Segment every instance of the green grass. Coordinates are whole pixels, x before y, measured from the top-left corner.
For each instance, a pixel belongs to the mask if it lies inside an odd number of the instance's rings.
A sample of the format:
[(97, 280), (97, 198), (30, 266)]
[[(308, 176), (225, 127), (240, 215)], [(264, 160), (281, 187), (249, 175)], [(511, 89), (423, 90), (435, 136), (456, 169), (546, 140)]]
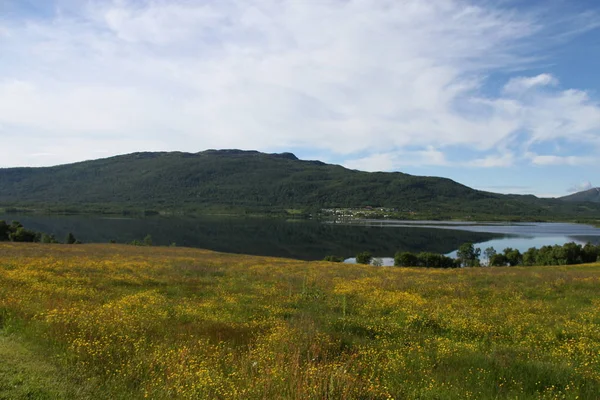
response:
[(77, 390), (73, 389), (65, 378), (65, 374), (52, 362), (48, 360), (41, 354), (31, 349), (31, 345), (25, 343), (17, 337), (11, 335), (7, 336), (4, 332), (0, 331), (0, 399), (12, 400), (27, 399), (43, 400), (70, 399), (77, 397)]
[(111, 245), (74, 245), (0, 244), (0, 326), (11, 335), (0, 336), (0, 380), (4, 398), (179, 399), (579, 399), (597, 400), (600, 392), (600, 264), (560, 267), (470, 268), (454, 270), (388, 268), (234, 255), (182, 248), (157, 248)]

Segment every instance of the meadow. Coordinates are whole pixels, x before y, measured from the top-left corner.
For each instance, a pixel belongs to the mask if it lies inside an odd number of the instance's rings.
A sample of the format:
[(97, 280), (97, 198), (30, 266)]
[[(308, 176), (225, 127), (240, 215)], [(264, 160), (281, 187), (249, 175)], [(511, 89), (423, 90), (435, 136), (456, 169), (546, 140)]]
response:
[(597, 399), (600, 392), (600, 264), (569, 266), (441, 269), (381, 267), (234, 255), (193, 249), (107, 245), (79, 245), (0, 243), (0, 399), (499, 399)]

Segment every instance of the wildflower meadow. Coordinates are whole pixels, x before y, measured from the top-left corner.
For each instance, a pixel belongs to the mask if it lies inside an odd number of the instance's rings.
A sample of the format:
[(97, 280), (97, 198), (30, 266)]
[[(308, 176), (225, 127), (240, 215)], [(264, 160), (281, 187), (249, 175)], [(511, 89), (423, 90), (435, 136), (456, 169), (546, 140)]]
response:
[(356, 265), (326, 262), (312, 262), (218, 253), (194, 249), (105, 245), (80, 245), (1, 243), (0, 252), (0, 399), (471, 399), (598, 399), (600, 395), (600, 263), (572, 266), (437, 269)]

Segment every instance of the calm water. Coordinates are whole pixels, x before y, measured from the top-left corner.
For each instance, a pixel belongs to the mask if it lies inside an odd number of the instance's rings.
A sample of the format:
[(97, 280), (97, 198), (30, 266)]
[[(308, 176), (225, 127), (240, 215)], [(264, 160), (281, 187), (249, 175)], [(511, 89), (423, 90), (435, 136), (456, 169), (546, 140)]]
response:
[(199, 247), (223, 252), (284, 257), (308, 260), (317, 260), (329, 255), (336, 255), (348, 258), (362, 251), (369, 251), (377, 257), (384, 258), (388, 265), (396, 251), (428, 251), (451, 255), (463, 242), (472, 242), (483, 249), (491, 246), (499, 250), (510, 247), (524, 251), (533, 246), (561, 244), (573, 241), (580, 243), (600, 243), (600, 229), (585, 225), (557, 223), (507, 224), (443, 223), (432, 221), (363, 221), (350, 224), (324, 223), (313, 221), (288, 221), (272, 219), (212, 217), (192, 218), (166, 218), (162, 217), (140, 218), (116, 218), (91, 216), (0, 215), (0, 220), (18, 220), (30, 229), (53, 234), (61, 241), (69, 232), (73, 232), (77, 239), (87, 243), (94, 242), (106, 243), (112, 240), (123, 243), (140, 240), (150, 233), (156, 245), (168, 245), (174, 242), (180, 246)]

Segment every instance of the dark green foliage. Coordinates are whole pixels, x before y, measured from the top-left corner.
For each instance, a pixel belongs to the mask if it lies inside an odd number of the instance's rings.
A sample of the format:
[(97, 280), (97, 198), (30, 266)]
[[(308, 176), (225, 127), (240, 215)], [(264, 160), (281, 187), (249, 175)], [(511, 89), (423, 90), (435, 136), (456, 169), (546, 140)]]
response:
[(66, 237), (65, 242), (67, 244), (74, 244), (78, 241), (77, 240), (74, 235), (70, 232), (69, 232)]
[(596, 246), (588, 243), (584, 246), (571, 242), (563, 245), (543, 246), (539, 249), (532, 247), (522, 254), (517, 250), (509, 248), (504, 250), (504, 254), (496, 255), (495, 262), (490, 264), (495, 266), (506, 265), (514, 266), (518, 265), (531, 266), (571, 265), (596, 262), (600, 254), (600, 245)]
[[(485, 255), (488, 260), (488, 265), (496, 267), (509, 266), (529, 266), (572, 265), (600, 261), (600, 245), (595, 246), (589, 243), (584, 246), (574, 243), (568, 243), (564, 245), (544, 246), (539, 249), (535, 248), (530, 248), (522, 255), (518, 249), (507, 248), (501, 253), (497, 253), (494, 248), (490, 247), (485, 250)], [(457, 260), (439, 254), (424, 252), (416, 254), (408, 252), (397, 252), (394, 259), (396, 266), (432, 267), (437, 268), (449, 268), (480, 265), (479, 255), (480, 249), (475, 249), (472, 243), (466, 243), (461, 245), (457, 253)]]
[(597, 261), (600, 256), (600, 246), (595, 246), (590, 243), (588, 243), (582, 248), (581, 253), (582, 262), (587, 263), (589, 263)]
[(373, 206), (395, 209), (397, 213), (407, 216), (414, 212), (420, 213), (420, 217), (449, 217), (478, 215), (483, 218), (541, 219), (562, 216), (589, 218), (600, 216), (600, 205), (590, 203), (583, 207), (576, 203), (527, 196), (503, 195), (475, 190), (445, 178), (413, 176), (401, 173), (370, 173), (352, 170), (315, 161), (302, 161), (288, 153), (283, 155), (234, 150), (212, 151), (193, 154), (176, 152), (170, 153), (139, 153), (48, 168), (22, 168), (0, 169), (0, 204), (10, 207), (32, 207), (71, 212), (90, 210), (97, 212), (134, 211), (154, 214), (165, 211), (187, 212), (228, 211), (239, 213), (250, 212), (280, 212), (289, 208), (313, 212), (324, 208)]
[(43, 243), (59, 243), (56, 239), (54, 235), (51, 235), (43, 233), (41, 236), (40, 242)]
[(481, 249), (474, 247), (473, 243), (468, 242), (460, 246), (457, 252), (457, 258), (460, 262), (462, 266), (467, 267), (473, 267), (481, 265), (479, 259), (481, 253)]
[(148, 234), (148, 235), (145, 236), (143, 240), (134, 239), (134, 240), (129, 243), (130, 245), (139, 246), (152, 246), (153, 244), (152, 236)]
[(417, 254), (418, 264), (417, 266), (435, 268), (454, 268), (460, 266), (455, 259), (440, 254), (425, 252)]
[(56, 241), (53, 236), (46, 235), (35, 231), (26, 229), (20, 222), (14, 221), (9, 225), (4, 220), (0, 220), (0, 241), (25, 242), (38, 242), (42, 241), (45, 243), (52, 243)]
[(364, 252), (358, 253), (356, 256), (356, 262), (360, 264), (370, 264), (372, 259), (373, 258), (371, 253), (366, 251)]
[(523, 265), (527, 266), (531, 266), (536, 265), (537, 260), (538, 256), (538, 249), (534, 247), (528, 249), (524, 254), (523, 252)]
[(485, 249), (483, 253), (485, 258), (488, 260), (488, 265), (493, 257), (497, 254), (496, 250), (493, 247), (489, 247)]
[(507, 266), (508, 262), (508, 261), (505, 255), (503, 254), (496, 253), (489, 258), (489, 266), (499, 267), (506, 266)]
[(0, 220), (0, 241), (7, 241), (9, 240), (10, 228), (9, 226), (4, 220)]
[(333, 255), (329, 255), (323, 258), (324, 261), (335, 262), (343, 262), (345, 258)]
[(398, 252), (395, 254), (394, 261), (394, 265), (397, 266), (407, 267), (414, 266), (418, 266), (418, 260), (417, 256), (413, 253), (409, 252)]
[(28, 230), (23, 227), (19, 227), (9, 234), (9, 240), (15, 242), (40, 242), (40, 234), (34, 231)]
[(460, 266), (457, 260), (443, 255), (429, 252), (421, 252), (417, 254), (406, 252), (397, 252), (394, 258), (394, 266), (411, 267), (447, 268), (455, 268)]
[(503, 254), (505, 258), (507, 263), (511, 266), (515, 266), (522, 265), (523, 261), (523, 257), (519, 250), (510, 248), (507, 248), (503, 250)]

